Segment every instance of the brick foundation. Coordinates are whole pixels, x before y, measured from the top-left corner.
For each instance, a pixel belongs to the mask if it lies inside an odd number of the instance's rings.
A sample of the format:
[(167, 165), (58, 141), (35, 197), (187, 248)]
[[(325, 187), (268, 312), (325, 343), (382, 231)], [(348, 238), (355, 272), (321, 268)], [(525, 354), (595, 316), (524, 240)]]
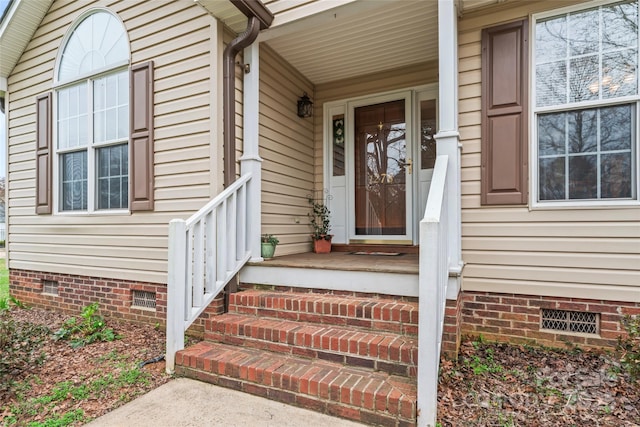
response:
[[(503, 294), (480, 292), (461, 292), (457, 300), (447, 300), (446, 304), (442, 347), (443, 353), (449, 357), (455, 357), (459, 347), (461, 334), (470, 335), (481, 335), (490, 340), (557, 346), (566, 346), (567, 342), (586, 347), (615, 347), (619, 335), (624, 334), (619, 322), (625, 314), (640, 315), (640, 303), (511, 294)], [(13, 296), (30, 306), (60, 311), (70, 314), (78, 314), (83, 307), (94, 302), (99, 302), (102, 315), (143, 323), (166, 325), (166, 285), (133, 281), (10, 269), (10, 291)], [(540, 330), (541, 308), (561, 310), (594, 312), (600, 314), (598, 335), (577, 334)], [(243, 289), (270, 289), (276, 291), (310, 293), (329, 293), (334, 295), (368, 297), (380, 297), (376, 295), (353, 292), (329, 291), (271, 286), (241, 285)], [(194, 323), (188, 332), (192, 335), (199, 335), (203, 333), (205, 322), (212, 317), (223, 312), (223, 298), (222, 293)], [(156, 310), (133, 307), (132, 290), (156, 292)], [(44, 280), (58, 282), (58, 295), (43, 294)], [(417, 302), (417, 298), (397, 297), (398, 301)]]
[[(167, 288), (165, 284), (161, 284), (65, 274), (49, 273), (14, 269), (10, 269), (9, 275), (10, 281), (10, 294), (29, 306), (64, 312), (71, 315), (76, 315), (87, 305), (97, 301), (100, 305), (100, 313), (105, 316), (137, 322), (152, 324), (159, 324), (164, 327), (166, 322)], [(219, 296), (194, 323), (188, 332), (194, 335), (202, 335), (204, 328), (204, 322), (212, 316), (223, 312), (223, 297)], [(153, 292), (156, 294), (156, 310), (132, 307), (134, 290)], [(58, 282), (58, 295), (54, 295), (43, 293), (43, 284), (44, 280)]]
[(451, 359), (456, 359), (460, 345), (461, 339), (462, 306), (463, 301), (462, 294), (459, 292), (457, 300), (446, 300), (444, 323), (442, 341), (442, 354)]
[[(640, 315), (640, 303), (597, 300), (574, 298), (551, 297), (527, 295), (474, 292), (464, 292), (462, 296), (462, 333), (468, 335), (482, 335), (489, 340), (506, 341), (517, 343), (532, 343), (549, 346), (566, 346), (568, 342), (583, 347), (615, 347), (618, 336), (624, 333), (620, 326), (620, 321), (625, 314)], [(599, 334), (593, 335), (556, 331), (540, 330), (541, 308), (559, 310), (592, 312), (600, 315)]]

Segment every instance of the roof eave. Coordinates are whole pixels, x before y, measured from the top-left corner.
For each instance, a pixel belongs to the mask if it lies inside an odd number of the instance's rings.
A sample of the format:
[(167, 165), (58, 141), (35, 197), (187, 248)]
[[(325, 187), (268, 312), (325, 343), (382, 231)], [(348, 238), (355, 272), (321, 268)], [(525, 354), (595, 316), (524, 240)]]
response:
[(9, 9), (0, 24), (0, 50), (2, 53), (2, 59), (0, 62), (0, 79), (4, 79), (8, 78), (33, 36), (47, 12), (53, 1), (54, 0), (40, 0), (36, 1), (20, 0), (13, 0), (9, 6)]

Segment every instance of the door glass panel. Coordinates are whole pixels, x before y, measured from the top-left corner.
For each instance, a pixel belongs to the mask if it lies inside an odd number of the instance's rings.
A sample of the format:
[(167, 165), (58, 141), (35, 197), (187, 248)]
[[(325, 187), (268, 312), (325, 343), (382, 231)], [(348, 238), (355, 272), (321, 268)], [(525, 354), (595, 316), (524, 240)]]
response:
[(333, 176), (345, 176), (345, 139), (344, 114), (340, 114), (332, 117), (333, 141), (332, 148), (333, 146)]
[(406, 235), (406, 182), (407, 154), (405, 108), (405, 100), (391, 102), (355, 108), (355, 162), (356, 170), (355, 187), (356, 235)]
[(421, 157), (421, 169), (433, 169), (435, 165), (436, 155), (436, 142), (434, 136), (436, 132), (436, 99), (431, 100), (425, 100), (420, 102), (420, 133), (421, 143), (420, 147)]

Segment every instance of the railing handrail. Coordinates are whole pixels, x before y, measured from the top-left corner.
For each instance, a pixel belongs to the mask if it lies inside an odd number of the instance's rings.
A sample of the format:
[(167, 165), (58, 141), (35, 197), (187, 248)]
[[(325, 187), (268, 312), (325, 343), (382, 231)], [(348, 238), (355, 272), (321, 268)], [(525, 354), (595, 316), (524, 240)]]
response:
[[(430, 222), (440, 222), (443, 205), (445, 191), (448, 156), (444, 155), (437, 156), (437, 157), (433, 172), (424, 215), (421, 221)], [(441, 165), (437, 165), (439, 161)]]
[(449, 267), (448, 244), (447, 185), (448, 155), (438, 155), (436, 161), (423, 218), (420, 222), (419, 289), (418, 362), (419, 369), (417, 378), (418, 386), (417, 402), (419, 427), (435, 426), (437, 417), (437, 396), (438, 374), (443, 328)]
[(191, 228), (197, 222), (203, 218), (214, 209), (227, 199), (249, 180), (251, 179), (252, 174), (248, 173), (243, 175), (226, 188), (204, 206), (185, 221), (187, 229)]
[(259, 179), (260, 173), (256, 172), (247, 172), (195, 213), (188, 220), (176, 219), (169, 222), (167, 305), (167, 333), (166, 368), (169, 373), (174, 369), (176, 352), (184, 348), (184, 334), (186, 330), (221, 292), (252, 256), (252, 244), (254, 240), (259, 243), (259, 228), (251, 224), (252, 218), (247, 213), (259, 203)]

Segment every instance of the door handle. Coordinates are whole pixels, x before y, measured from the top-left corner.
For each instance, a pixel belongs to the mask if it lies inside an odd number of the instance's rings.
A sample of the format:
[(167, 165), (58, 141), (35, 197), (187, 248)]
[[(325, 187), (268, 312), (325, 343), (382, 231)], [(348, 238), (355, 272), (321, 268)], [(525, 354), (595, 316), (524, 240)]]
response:
[(412, 159), (406, 159), (405, 161), (405, 165), (407, 169), (408, 174), (412, 174)]

